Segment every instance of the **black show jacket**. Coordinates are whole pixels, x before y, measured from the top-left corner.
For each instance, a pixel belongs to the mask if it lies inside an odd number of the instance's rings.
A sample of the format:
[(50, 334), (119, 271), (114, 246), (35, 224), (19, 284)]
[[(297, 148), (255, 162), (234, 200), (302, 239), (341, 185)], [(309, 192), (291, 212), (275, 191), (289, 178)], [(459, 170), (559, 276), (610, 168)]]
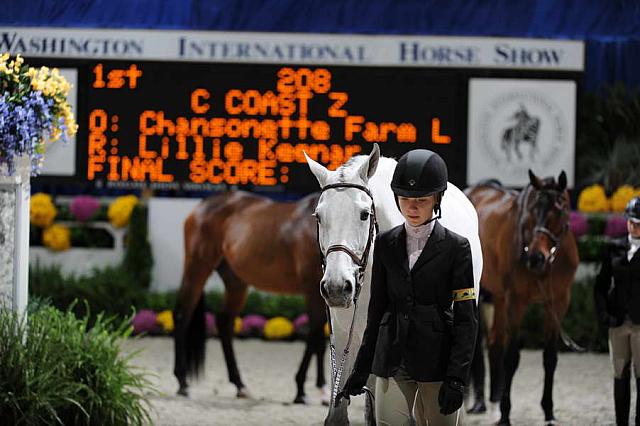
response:
[[(367, 375), (371, 372), (380, 377), (390, 377), (395, 374), (401, 361), (412, 379), (423, 382), (441, 381), (446, 377), (452, 377), (466, 383), (473, 354), (478, 323), (474, 287), (471, 249), (467, 239), (452, 232), (436, 222), (433, 230), (413, 268), (409, 271), (405, 228), (402, 224), (376, 237), (371, 287), (371, 295), (366, 328), (354, 368), (355, 376)], [(463, 300), (454, 302), (454, 293), (464, 294)]]
[[(601, 269), (596, 279), (595, 292), (595, 300), (597, 313), (601, 321), (611, 326), (622, 326), (627, 314), (634, 324), (640, 324), (640, 249), (636, 251), (630, 262), (627, 256), (630, 246), (628, 239), (626, 238), (615, 240), (604, 249)], [(609, 317), (613, 321), (608, 321)]]

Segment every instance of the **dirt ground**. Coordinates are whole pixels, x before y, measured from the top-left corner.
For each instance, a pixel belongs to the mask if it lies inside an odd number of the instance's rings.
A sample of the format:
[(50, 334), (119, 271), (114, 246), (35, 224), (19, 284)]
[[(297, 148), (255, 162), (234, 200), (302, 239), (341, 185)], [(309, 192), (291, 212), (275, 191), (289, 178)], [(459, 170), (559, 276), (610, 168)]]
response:
[[(312, 363), (306, 387), (310, 400), (308, 405), (291, 405), (295, 392), (294, 376), (304, 349), (303, 342), (267, 342), (257, 339), (235, 340), (235, 349), (242, 377), (252, 394), (253, 399), (236, 399), (234, 386), (229, 383), (219, 340), (208, 339), (205, 372), (200, 381), (191, 384), (189, 399), (176, 396), (177, 384), (173, 375), (173, 340), (164, 336), (128, 340), (123, 347), (125, 354), (141, 349), (142, 353), (132, 362), (153, 374), (151, 378), (161, 394), (152, 398), (154, 425), (321, 425), (328, 409), (320, 404), (320, 393), (315, 388), (315, 364)], [(560, 353), (554, 391), (555, 414), (561, 425), (614, 425), (614, 416), (609, 362), (607, 354), (584, 354)], [(514, 380), (511, 418), (514, 425), (542, 425), (544, 420), (540, 404), (543, 382), (542, 357), (541, 351), (523, 351), (519, 369)], [(363, 425), (364, 397), (353, 398), (350, 408), (351, 425)], [(492, 423), (488, 415), (465, 416), (464, 425), (488, 425)]]

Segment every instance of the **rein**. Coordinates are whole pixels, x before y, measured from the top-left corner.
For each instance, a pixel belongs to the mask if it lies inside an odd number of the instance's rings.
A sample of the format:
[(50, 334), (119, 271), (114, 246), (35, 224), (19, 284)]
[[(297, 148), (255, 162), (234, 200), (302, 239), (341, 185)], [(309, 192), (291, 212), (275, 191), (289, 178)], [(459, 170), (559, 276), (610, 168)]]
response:
[(362, 185), (347, 183), (337, 183), (324, 186), (321, 190), (321, 194), (330, 189), (353, 188), (365, 192), (370, 198), (372, 202), (372, 209), (369, 220), (369, 232), (366, 246), (361, 257), (358, 257), (356, 253), (345, 245), (339, 244), (332, 244), (324, 253), (320, 244), (320, 222), (317, 223), (317, 239), (322, 261), (322, 268), (324, 273), (326, 266), (326, 257), (332, 252), (343, 252), (347, 254), (358, 267), (358, 274), (356, 278), (354, 300), (353, 298), (354, 308), (346, 345), (343, 351), (339, 366), (336, 362), (336, 350), (333, 335), (333, 329), (331, 325), (330, 311), (327, 305), (327, 319), (329, 320), (330, 332), (330, 358), (332, 373), (334, 382), (331, 393), (331, 404), (336, 404), (340, 401), (336, 400), (340, 383), (348, 355), (353, 335), (357, 306), (357, 301), (361, 290), (370, 250), (374, 239), (378, 231), (378, 226), (376, 218), (375, 203), (369, 189)]

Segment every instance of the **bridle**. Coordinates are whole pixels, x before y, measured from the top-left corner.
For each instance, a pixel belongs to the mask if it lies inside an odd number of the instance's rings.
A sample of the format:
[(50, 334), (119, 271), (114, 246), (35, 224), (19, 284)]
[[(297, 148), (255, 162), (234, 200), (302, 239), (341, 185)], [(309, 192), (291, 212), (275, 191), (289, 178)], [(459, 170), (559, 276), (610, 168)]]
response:
[(322, 262), (323, 274), (326, 268), (326, 258), (330, 253), (340, 251), (346, 253), (358, 267), (358, 272), (355, 285), (355, 292), (353, 300), (354, 305), (353, 314), (347, 340), (339, 366), (336, 364), (336, 351), (333, 339), (333, 330), (331, 326), (330, 311), (327, 305), (327, 317), (330, 329), (330, 360), (334, 382), (331, 393), (331, 403), (336, 405), (340, 402), (337, 398), (339, 385), (349, 351), (352, 339), (357, 307), (357, 301), (361, 290), (370, 250), (378, 230), (375, 207), (375, 203), (369, 189), (362, 185), (342, 182), (328, 185), (322, 187), (318, 203), (322, 194), (326, 191), (331, 189), (352, 188), (360, 190), (366, 193), (371, 200), (371, 211), (369, 217), (369, 226), (367, 243), (361, 257), (358, 257), (356, 253), (347, 246), (340, 244), (334, 244), (329, 246), (324, 253), (320, 244), (320, 223), (317, 219), (317, 240)]
[[(533, 234), (541, 233), (547, 236), (552, 241), (552, 246), (550, 249), (550, 256), (548, 260), (549, 264), (553, 264), (556, 258), (561, 239), (568, 230), (569, 228), (568, 220), (563, 225), (560, 233), (555, 233), (551, 230), (542, 222), (538, 221), (533, 229)], [(525, 230), (523, 225), (526, 217), (522, 213), (525, 209), (526, 197), (527, 190), (525, 194), (519, 203), (519, 208), (521, 213), (520, 233), (520, 240), (522, 243), (522, 252), (525, 256), (529, 251), (529, 246), (524, 241), (524, 234)], [(560, 197), (557, 197), (554, 202), (554, 207), (562, 212), (565, 212), (566, 200), (559, 200)], [(535, 189), (538, 191), (546, 191), (543, 189)], [(542, 218), (545, 215), (541, 215)]]
[(361, 290), (370, 250), (378, 230), (378, 226), (376, 216), (375, 205), (372, 194), (366, 186), (350, 183), (337, 183), (324, 186), (321, 190), (320, 196), (326, 191), (330, 189), (353, 188), (363, 191), (368, 195), (372, 202), (369, 223), (368, 237), (366, 245), (361, 257), (358, 257), (354, 250), (345, 245), (339, 244), (330, 245), (324, 253), (320, 244), (320, 222), (317, 220), (317, 240), (321, 256), (323, 273), (326, 268), (326, 257), (333, 252), (343, 252), (347, 254), (358, 267), (358, 273), (356, 278), (355, 287), (354, 304), (357, 299)]

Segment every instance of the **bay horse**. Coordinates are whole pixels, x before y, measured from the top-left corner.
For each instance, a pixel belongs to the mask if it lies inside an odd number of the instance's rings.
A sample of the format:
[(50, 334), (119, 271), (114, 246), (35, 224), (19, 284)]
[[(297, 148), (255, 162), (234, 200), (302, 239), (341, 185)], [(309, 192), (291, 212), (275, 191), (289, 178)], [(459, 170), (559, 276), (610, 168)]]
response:
[[(370, 292), (372, 262), (376, 234), (402, 224), (404, 220), (396, 204), (390, 184), (397, 162), (390, 158), (381, 157), (378, 145), (374, 144), (371, 154), (355, 156), (336, 170), (331, 171), (308, 157), (307, 162), (322, 190), (314, 215), (318, 222), (318, 242), (324, 258), (325, 268), (320, 285), (320, 289), (330, 311), (332, 364), (331, 403), (324, 425), (348, 425), (347, 401), (343, 399), (336, 403), (335, 396), (352, 370), (354, 361), (361, 343), (366, 325)], [(443, 198), (441, 224), (469, 240), (473, 259), (474, 283), (477, 293), (482, 269), (482, 253), (478, 229), (478, 218), (473, 206), (464, 194), (450, 182)], [(376, 423), (370, 415), (371, 400), (367, 397), (365, 418), (368, 424)], [(402, 404), (404, 400), (396, 387), (397, 397), (390, 397)], [(410, 409), (405, 405), (395, 408), (406, 414)]]
[(197, 205), (184, 222), (184, 249), (185, 253), (183, 275), (174, 312), (175, 374), (179, 384), (178, 394), (188, 396), (187, 376), (197, 376), (204, 362), (206, 333), (203, 289), (208, 278), (215, 269), (219, 273), (225, 286), (222, 312), (218, 314), (216, 320), (230, 382), (237, 387), (237, 397), (246, 397), (250, 395), (241, 377), (235, 358), (232, 342), (235, 317), (240, 314), (245, 304), (250, 285), (267, 292), (304, 295), (309, 318), (310, 331), (301, 364), (295, 377), (297, 392), (294, 402), (305, 403), (304, 381), (312, 355), (317, 355), (317, 388), (324, 388), (324, 356), (326, 345), (324, 334), (326, 315), (324, 304), (318, 290), (318, 284), (322, 275), (321, 262), (317, 247), (314, 219), (312, 215), (318, 198), (318, 194), (311, 194), (295, 202), (276, 202), (263, 196), (241, 191), (232, 191), (209, 197)]
[(482, 183), (467, 189), (466, 193), (478, 212), (483, 256), (485, 262), (480, 285), (491, 292), (495, 309), (493, 326), (489, 336), (489, 352), (491, 376), (491, 390), (490, 401), (494, 403), (500, 402), (501, 417), (498, 424), (508, 426), (511, 408), (510, 393), (513, 378), (519, 362), (519, 328), (528, 305), (532, 303), (542, 303), (544, 308), (544, 330), (545, 340), (543, 353), (544, 387), (541, 403), (544, 412), (546, 424), (554, 424), (552, 389), (557, 361), (557, 348), (559, 335), (568, 344), (572, 343), (562, 330), (561, 323), (570, 303), (570, 292), (579, 260), (575, 238), (569, 228), (569, 199), (566, 174), (563, 170), (556, 181), (553, 177), (541, 179), (529, 170), (529, 184), (519, 192), (508, 190), (495, 181)]

